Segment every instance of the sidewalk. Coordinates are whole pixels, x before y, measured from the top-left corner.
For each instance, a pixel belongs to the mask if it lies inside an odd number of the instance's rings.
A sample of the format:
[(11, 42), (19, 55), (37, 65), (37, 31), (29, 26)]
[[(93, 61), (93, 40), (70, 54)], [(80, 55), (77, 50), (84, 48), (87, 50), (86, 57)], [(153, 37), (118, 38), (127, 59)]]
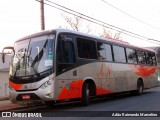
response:
[(0, 112), (7, 111), (11, 111), (9, 110), (14, 109), (23, 108), (24, 106), (24, 108), (28, 106), (21, 105), (16, 103), (12, 103), (10, 100), (6, 99), (4, 101), (4, 99), (0, 101)]
[(12, 103), (9, 99), (9, 97), (5, 96), (7, 97), (0, 97), (0, 112), (7, 111), (9, 111), (13, 109), (24, 108), (28, 107), (30, 106), (23, 105), (16, 103)]
[(42, 106), (45, 105), (40, 102), (34, 103), (35, 104), (26, 102), (18, 103), (12, 103), (9, 99), (9, 97), (3, 97), (1, 98), (0, 99), (0, 112), (8, 111), (6, 112), (13, 110), (19, 109), (22, 108), (26, 108), (38, 106)]
[(9, 97), (7, 96), (3, 97), (0, 97), (0, 101), (9, 100)]

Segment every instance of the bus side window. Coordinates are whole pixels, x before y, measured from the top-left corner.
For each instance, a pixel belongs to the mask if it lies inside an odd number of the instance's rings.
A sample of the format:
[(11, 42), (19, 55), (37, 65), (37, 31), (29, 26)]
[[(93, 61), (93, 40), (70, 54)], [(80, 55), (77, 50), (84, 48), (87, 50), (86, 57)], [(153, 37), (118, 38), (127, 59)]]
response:
[(130, 63), (137, 64), (137, 60), (136, 51), (134, 49), (126, 48), (127, 58), (128, 63)]
[(76, 62), (75, 55), (75, 51), (73, 42), (71, 41), (64, 40), (59, 37), (58, 41), (57, 52), (57, 56), (58, 68), (58, 72), (61, 72), (67, 70), (65, 69), (69, 69), (74, 66), (75, 62)]
[(73, 43), (69, 41), (65, 42), (65, 43), (63, 47), (64, 55), (63, 53), (64, 57), (64, 62), (67, 63), (75, 63), (75, 56)]
[(95, 41), (83, 38), (76, 38), (77, 42), (78, 55), (80, 58), (89, 59), (97, 59), (96, 45)]
[(153, 65), (152, 54), (153, 53), (146, 52), (146, 64), (149, 65)]
[(157, 65), (156, 57), (155, 53), (152, 53), (151, 56), (152, 57), (153, 65)]
[(146, 64), (146, 62), (145, 53), (141, 51), (137, 51), (138, 61), (139, 64)]
[(112, 55), (111, 45), (99, 42), (97, 42), (98, 55), (98, 59), (101, 60), (108, 61), (112, 61), (113, 60)]
[(120, 46), (113, 45), (114, 58), (115, 62), (119, 62), (126, 63), (126, 60), (125, 51), (124, 47), (120, 47)]

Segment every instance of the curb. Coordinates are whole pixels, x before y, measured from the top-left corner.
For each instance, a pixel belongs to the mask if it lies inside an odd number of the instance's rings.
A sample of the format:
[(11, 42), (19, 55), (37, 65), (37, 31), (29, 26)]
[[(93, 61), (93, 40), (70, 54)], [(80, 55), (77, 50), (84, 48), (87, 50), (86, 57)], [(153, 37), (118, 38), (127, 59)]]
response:
[(9, 97), (7, 96), (5, 97), (0, 97), (0, 101), (9, 100)]
[(17, 107), (13, 107), (6, 109), (4, 109), (0, 110), (2, 113), (2, 111), (4, 112), (8, 111), (7, 112), (9, 111), (21, 109), (25, 108), (29, 108), (26, 106), (18, 106), (20, 107), (15, 106)]
[(0, 110), (0, 111), (7, 112), (9, 111), (12, 112), (23, 109), (31, 108), (31, 109), (35, 107), (45, 107), (43, 106), (17, 106), (19, 107), (14, 107), (6, 109)]

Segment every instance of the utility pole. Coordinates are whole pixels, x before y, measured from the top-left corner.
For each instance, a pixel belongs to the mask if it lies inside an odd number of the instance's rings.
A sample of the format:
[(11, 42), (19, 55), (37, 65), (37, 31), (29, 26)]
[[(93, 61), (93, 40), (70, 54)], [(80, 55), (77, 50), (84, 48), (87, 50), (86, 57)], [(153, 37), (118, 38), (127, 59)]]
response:
[(40, 3), (41, 8), (40, 6), (41, 15), (41, 30), (45, 30), (45, 23), (44, 10), (44, 0), (41, 0)]

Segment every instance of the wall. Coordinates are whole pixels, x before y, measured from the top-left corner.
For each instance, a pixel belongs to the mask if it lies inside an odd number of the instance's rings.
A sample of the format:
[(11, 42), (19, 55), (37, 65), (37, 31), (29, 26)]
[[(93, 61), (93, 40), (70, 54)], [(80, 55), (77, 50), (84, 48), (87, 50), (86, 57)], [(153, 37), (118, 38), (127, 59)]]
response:
[(5, 63), (2, 62), (2, 54), (0, 54), (0, 98), (9, 96), (8, 82), (9, 72), (9, 64), (11, 56), (10, 54), (5, 54)]

